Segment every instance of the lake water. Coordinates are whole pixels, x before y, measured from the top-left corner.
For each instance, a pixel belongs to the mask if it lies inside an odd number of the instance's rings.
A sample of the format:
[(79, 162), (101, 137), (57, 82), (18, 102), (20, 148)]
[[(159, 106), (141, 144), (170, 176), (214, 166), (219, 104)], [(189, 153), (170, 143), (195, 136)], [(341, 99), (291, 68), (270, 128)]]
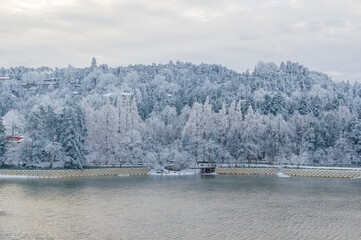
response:
[(308, 178), (281, 178), (274, 176), (217, 176), (145, 176), (63, 179), (0, 179), (0, 208), (4, 212), (0, 217), (0, 239), (256, 239), (361, 239), (361, 180)]

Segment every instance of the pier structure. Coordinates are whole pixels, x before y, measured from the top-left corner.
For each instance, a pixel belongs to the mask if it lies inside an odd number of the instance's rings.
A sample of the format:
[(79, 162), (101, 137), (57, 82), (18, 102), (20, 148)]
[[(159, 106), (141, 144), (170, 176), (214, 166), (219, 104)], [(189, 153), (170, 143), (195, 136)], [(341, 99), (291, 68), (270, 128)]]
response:
[(201, 174), (204, 174), (211, 173), (215, 172), (216, 166), (216, 165), (211, 163), (207, 161), (198, 161), (196, 166), (190, 167), (190, 169), (194, 169), (195, 170), (200, 169)]

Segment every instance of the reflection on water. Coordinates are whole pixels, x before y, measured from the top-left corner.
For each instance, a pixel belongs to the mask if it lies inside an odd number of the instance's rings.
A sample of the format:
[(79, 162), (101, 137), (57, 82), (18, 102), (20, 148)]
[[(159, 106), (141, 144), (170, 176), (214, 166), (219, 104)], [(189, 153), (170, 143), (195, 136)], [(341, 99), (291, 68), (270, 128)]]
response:
[(0, 216), (0, 239), (175, 239), (306, 239), (361, 239), (360, 223), (361, 219), (361, 180), (302, 178), (280, 178), (273, 176), (218, 176), (179, 176), (173, 177), (151, 176), (115, 177), (80, 179), (0, 179), (0, 208), (6, 213)]

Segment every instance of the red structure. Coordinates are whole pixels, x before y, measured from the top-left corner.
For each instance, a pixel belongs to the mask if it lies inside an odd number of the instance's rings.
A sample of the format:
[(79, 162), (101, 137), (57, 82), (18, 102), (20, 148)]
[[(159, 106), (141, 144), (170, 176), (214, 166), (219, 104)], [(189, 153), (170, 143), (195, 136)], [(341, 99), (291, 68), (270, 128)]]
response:
[(22, 137), (8, 137), (8, 141), (10, 142), (14, 142), (18, 143), (22, 142), (24, 138)]

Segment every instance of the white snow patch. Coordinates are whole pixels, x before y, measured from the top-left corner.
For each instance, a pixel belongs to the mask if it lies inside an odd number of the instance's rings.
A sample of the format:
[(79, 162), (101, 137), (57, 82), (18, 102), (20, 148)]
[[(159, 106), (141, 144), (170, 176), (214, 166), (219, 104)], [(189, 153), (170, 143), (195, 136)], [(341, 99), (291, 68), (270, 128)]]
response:
[[(356, 170), (361, 171), (361, 167), (335, 167), (311, 166), (307, 166), (302, 165), (298, 167), (296, 166), (298, 165), (277, 165), (259, 164), (250, 164), (249, 166), (252, 167), (259, 167), (278, 168), (296, 168), (305, 169), (309, 169), (332, 170)], [(248, 164), (246, 165), (248, 166)]]
[(187, 169), (179, 171), (173, 171), (163, 170), (161, 171), (153, 169), (148, 172), (148, 175), (165, 176), (173, 176), (190, 175), (195, 175), (195, 173), (193, 169)]
[(117, 176), (122, 177), (126, 177), (131, 175), (129, 174), (120, 174)]
[(279, 177), (284, 177), (282, 178), (286, 177), (286, 178), (291, 176), (285, 174), (281, 172), (278, 172), (277, 175)]
[(16, 175), (0, 175), (0, 178), (11, 178), (20, 179), (35, 178), (40, 178), (36, 176), (32, 176)]

